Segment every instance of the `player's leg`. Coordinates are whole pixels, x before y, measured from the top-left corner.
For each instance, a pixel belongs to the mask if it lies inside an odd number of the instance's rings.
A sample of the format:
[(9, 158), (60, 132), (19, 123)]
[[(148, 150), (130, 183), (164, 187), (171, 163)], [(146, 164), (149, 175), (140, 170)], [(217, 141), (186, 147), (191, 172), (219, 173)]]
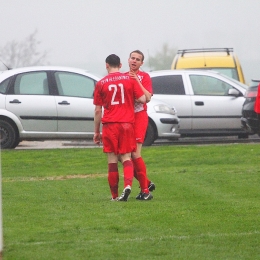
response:
[(145, 163), (143, 159), (140, 155), (141, 147), (142, 149), (142, 145), (141, 143), (137, 143), (137, 149), (136, 153), (132, 153), (133, 162), (135, 171), (136, 171), (141, 190), (136, 199), (145, 200), (149, 200), (153, 198), (152, 194), (149, 191), (147, 178), (146, 167)]
[(119, 176), (118, 167), (117, 156), (113, 153), (107, 153), (108, 161), (108, 181), (112, 198), (111, 199), (111, 200), (115, 200), (118, 198), (118, 194)]
[(137, 148), (136, 152), (132, 153), (132, 158), (135, 171), (140, 185), (141, 191), (144, 192), (148, 193), (150, 191), (148, 190), (147, 177), (146, 166), (144, 161), (140, 154), (142, 146), (142, 144), (141, 143), (137, 143)]
[(135, 198), (140, 199), (141, 199), (141, 195), (144, 194), (146, 200), (147, 198), (151, 199), (152, 197), (153, 196), (149, 196), (149, 185), (151, 182), (147, 177), (146, 165), (141, 155), (142, 145), (144, 141), (147, 127), (148, 123), (148, 116), (146, 111), (142, 111), (140, 112), (135, 113), (135, 136), (137, 144), (137, 148), (135, 152), (132, 153), (132, 160), (133, 160), (135, 176), (139, 182), (141, 190), (140, 194)]
[(131, 153), (129, 153), (121, 155), (123, 168), (124, 176), (124, 187), (129, 186), (127, 185), (132, 186), (133, 178), (133, 164), (131, 158)]
[(117, 147), (118, 143), (117, 136), (117, 125), (115, 124), (104, 124), (102, 128), (102, 133), (103, 151), (107, 154), (108, 166), (108, 183), (110, 188), (111, 196), (112, 196), (111, 200), (116, 200), (118, 196), (118, 189), (119, 179), (118, 164)]
[(128, 154), (122, 154), (121, 157), (123, 167), (124, 179), (124, 187), (123, 191), (121, 195), (118, 199), (120, 201), (127, 201), (131, 192), (133, 179), (133, 164), (131, 160), (131, 153), (126, 153)]
[(118, 148), (121, 160), (123, 166), (124, 178), (124, 189), (122, 194), (119, 198), (118, 200), (121, 201), (127, 201), (130, 194), (133, 180), (133, 163), (131, 159), (131, 152), (136, 150), (136, 145), (134, 133), (134, 129), (133, 124), (125, 123), (121, 124), (121, 128), (119, 140), (119, 144)]

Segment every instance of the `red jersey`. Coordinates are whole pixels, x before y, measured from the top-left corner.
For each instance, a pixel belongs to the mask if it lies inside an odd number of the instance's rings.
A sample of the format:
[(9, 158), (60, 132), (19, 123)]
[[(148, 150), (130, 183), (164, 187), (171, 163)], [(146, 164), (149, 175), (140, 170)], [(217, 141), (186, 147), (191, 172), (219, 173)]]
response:
[(254, 111), (259, 114), (260, 114), (260, 83), (258, 86), (258, 92), (256, 98), (255, 104), (254, 107)]
[(123, 73), (119, 72), (109, 74), (99, 81), (97, 82), (94, 93), (94, 99), (93, 101), (94, 105), (104, 106), (104, 113), (102, 117), (102, 123), (122, 123), (120, 122), (129, 123), (134, 123), (134, 105), (135, 99), (139, 98), (144, 94), (142, 90), (136, 81), (137, 80), (132, 79), (127, 75)]
[[(152, 94), (153, 94), (152, 83), (151, 79), (148, 73), (144, 72), (139, 70), (137, 74), (138, 77), (144, 88)], [(142, 103), (135, 102), (135, 112), (139, 112), (144, 110), (147, 111), (147, 107), (146, 103), (144, 104), (140, 104)], [(124, 73), (127, 74), (128, 74), (128, 72)]]

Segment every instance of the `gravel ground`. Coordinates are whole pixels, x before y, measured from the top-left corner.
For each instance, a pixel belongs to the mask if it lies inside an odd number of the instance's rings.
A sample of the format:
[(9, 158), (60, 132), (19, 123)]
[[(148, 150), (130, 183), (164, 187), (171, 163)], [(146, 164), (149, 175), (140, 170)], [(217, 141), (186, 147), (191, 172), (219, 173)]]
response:
[(99, 147), (92, 142), (94, 141), (68, 141), (58, 140), (54, 140), (52, 141), (24, 141), (19, 144), (15, 149), (17, 150), (22, 149), (47, 149), (66, 148), (83, 148), (90, 147), (88, 148)]
[[(246, 139), (239, 139), (235, 136), (227, 137), (201, 137), (181, 138), (176, 141), (170, 141), (166, 139), (156, 140), (153, 146), (166, 145), (184, 145), (197, 144), (201, 145), (206, 144), (215, 144), (238, 143), (260, 143), (260, 137), (257, 135), (253, 135)], [(17, 150), (22, 149), (48, 149), (63, 148), (61, 149), (70, 148), (97, 148), (100, 146), (95, 145), (92, 140), (83, 141), (81, 140), (66, 141), (62, 140), (55, 140), (51, 141), (24, 141), (19, 144), (15, 149)]]

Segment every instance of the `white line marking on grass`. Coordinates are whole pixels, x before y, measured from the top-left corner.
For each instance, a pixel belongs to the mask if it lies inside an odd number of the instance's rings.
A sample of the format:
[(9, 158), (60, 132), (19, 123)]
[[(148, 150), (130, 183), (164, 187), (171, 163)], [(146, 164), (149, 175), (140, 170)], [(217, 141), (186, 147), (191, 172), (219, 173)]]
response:
[[(246, 236), (259, 235), (260, 231), (249, 231), (251, 232), (231, 233), (223, 233), (215, 234), (211, 233), (195, 235), (184, 235), (182, 236), (174, 235), (155, 237), (142, 237), (121, 239), (117, 238), (108, 240), (111, 242), (117, 242), (115, 243), (121, 242), (126, 243), (124, 242), (144, 241), (150, 240), (151, 241), (159, 241), (167, 239), (183, 240), (192, 239), (211, 237), (242, 237)], [(70, 242), (72, 243), (73, 241), (39, 241), (37, 242), (23, 242), (11, 243), (6, 246), (19, 245), (29, 245), (27, 246), (34, 245), (51, 244), (62, 243), (66, 243)], [(75, 242), (83, 243), (84, 242), (85, 244), (92, 243), (102, 242), (102, 240), (98, 239), (96, 240), (76, 241), (74, 241)]]
[(15, 182), (32, 181), (42, 181), (51, 180), (49, 181), (58, 180), (63, 180), (76, 179), (93, 178), (103, 177), (107, 177), (107, 174), (88, 174), (84, 175), (80, 174), (82, 175), (69, 175), (63, 176), (37, 177), (23, 177), (7, 178), (3, 178), (2, 182)]

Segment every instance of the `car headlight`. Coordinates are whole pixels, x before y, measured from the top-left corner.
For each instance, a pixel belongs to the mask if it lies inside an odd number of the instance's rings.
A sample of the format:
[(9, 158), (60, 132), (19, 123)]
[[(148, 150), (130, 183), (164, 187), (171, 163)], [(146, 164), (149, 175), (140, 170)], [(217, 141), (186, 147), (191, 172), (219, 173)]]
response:
[(176, 113), (176, 109), (163, 104), (160, 104), (156, 105), (153, 107), (157, 114), (158, 113), (163, 113), (175, 115)]

